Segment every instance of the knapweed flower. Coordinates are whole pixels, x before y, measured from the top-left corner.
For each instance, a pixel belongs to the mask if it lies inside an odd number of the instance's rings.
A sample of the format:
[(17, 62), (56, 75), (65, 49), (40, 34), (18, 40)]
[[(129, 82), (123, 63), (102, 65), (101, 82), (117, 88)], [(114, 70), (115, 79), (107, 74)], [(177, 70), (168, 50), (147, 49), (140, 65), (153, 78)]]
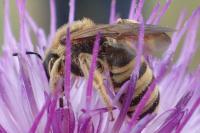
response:
[[(12, 33), (9, 15), (9, 0), (4, 0), (4, 39), (0, 63), (0, 132), (5, 133), (24, 133), (28, 132), (32, 133), (36, 132), (47, 133), (51, 132), (58, 133), (69, 133), (74, 132), (89, 133), (98, 132), (96, 133), (108, 132), (155, 133), (168, 133), (175, 132), (196, 133), (200, 132), (200, 112), (199, 108), (200, 100), (200, 66), (191, 71), (187, 70), (194, 55), (198, 53), (197, 49), (199, 42), (196, 41), (199, 23), (200, 23), (200, 8), (195, 9), (191, 16), (186, 19), (185, 12), (182, 12), (176, 26), (173, 34), (171, 43), (163, 54), (161, 58), (157, 58), (153, 56), (148, 56), (147, 59), (154, 73), (155, 78), (142, 98), (136, 108), (131, 118), (126, 117), (127, 108), (129, 106), (132, 95), (134, 94), (134, 84), (137, 78), (137, 73), (140, 63), (139, 59), (143, 50), (143, 43), (144, 29), (143, 24), (152, 24), (157, 25), (162, 17), (165, 13), (173, 0), (167, 0), (165, 5), (161, 8), (159, 2), (155, 7), (149, 17), (145, 22), (142, 18), (142, 11), (145, 0), (140, 0), (136, 4), (136, 0), (132, 0), (129, 18), (141, 23), (136, 61), (136, 66), (130, 80), (126, 82), (117, 94), (113, 94), (105, 80), (108, 93), (114, 103), (116, 102), (127, 86), (133, 86), (128, 88), (128, 92), (124, 104), (121, 108), (117, 107), (113, 107), (114, 117), (114, 121), (110, 120), (108, 109), (102, 104), (102, 100), (97, 92), (93, 90), (92, 84), (96, 58), (98, 49), (99, 35), (97, 35), (93, 52), (93, 59), (90, 72), (89, 79), (80, 78), (76, 79), (70, 78), (70, 35), (66, 33), (68, 39), (66, 39), (66, 58), (65, 79), (63, 83), (62, 79), (58, 83), (56, 91), (52, 93), (40, 57), (43, 58), (45, 50), (49, 45), (55, 33), (55, 13), (54, 0), (50, 0), (51, 14), (51, 22), (50, 33), (47, 37), (42, 28), (39, 27), (30, 16), (25, 7), (25, 0), (17, 0), (17, 4), (20, 21), (20, 38), (16, 39)], [(138, 117), (141, 113), (143, 108), (154, 89), (156, 84), (159, 86), (160, 96), (160, 101), (158, 111), (152, 114), (147, 115), (138, 122)], [(111, 7), (110, 24), (116, 20), (115, 8), (116, 0), (112, 0)], [(180, 42), (180, 40), (184, 40), (180, 55), (176, 61), (173, 60), (176, 49)], [(70, 5), (69, 22), (72, 23), (74, 16), (74, 0), (70, 0)], [(64, 82), (65, 96), (63, 100), (60, 96), (60, 89)], [(31, 32), (33, 32), (36, 38), (36, 42), (34, 44), (31, 37)], [(61, 108), (58, 104), (60, 100), (65, 101)]]

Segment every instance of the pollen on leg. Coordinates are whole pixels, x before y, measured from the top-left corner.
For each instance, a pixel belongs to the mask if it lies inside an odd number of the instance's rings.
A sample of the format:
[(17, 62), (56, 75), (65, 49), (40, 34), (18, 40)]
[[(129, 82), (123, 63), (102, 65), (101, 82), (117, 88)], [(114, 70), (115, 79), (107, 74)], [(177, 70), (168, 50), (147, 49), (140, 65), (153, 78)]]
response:
[[(114, 118), (112, 110), (112, 105), (108, 95), (106, 91), (106, 88), (105, 88), (103, 80), (104, 80), (102, 73), (97, 69), (94, 72), (94, 79), (93, 77), (94, 88), (97, 89), (97, 90), (101, 96), (108, 109), (109, 114), (110, 112), (110, 118), (111, 116), (110, 120), (114, 120)], [(84, 53), (83, 53), (79, 55), (80, 66), (84, 74), (84, 75), (88, 76), (89, 75), (89, 71), (92, 57), (92, 55)], [(85, 63), (82, 62), (86, 61), (85, 62)]]

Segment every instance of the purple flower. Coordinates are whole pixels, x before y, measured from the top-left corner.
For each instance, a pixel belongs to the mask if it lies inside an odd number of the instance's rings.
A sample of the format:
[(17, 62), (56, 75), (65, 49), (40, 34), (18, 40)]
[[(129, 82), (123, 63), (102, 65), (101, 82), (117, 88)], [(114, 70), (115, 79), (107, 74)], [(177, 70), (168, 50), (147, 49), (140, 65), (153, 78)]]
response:
[[(136, 66), (132, 74), (130, 81), (126, 82), (116, 95), (111, 92), (107, 83), (108, 93), (114, 104), (127, 87), (128, 94), (121, 108), (113, 108), (115, 120), (110, 122), (108, 110), (103, 104), (99, 94), (93, 90), (92, 84), (96, 58), (98, 51), (100, 35), (97, 35), (93, 52), (93, 58), (91, 66), (89, 79), (80, 78), (78, 79), (70, 78), (70, 63), (71, 58), (70, 53), (70, 35), (68, 29), (66, 43), (66, 56), (65, 81), (58, 81), (57, 90), (53, 94), (49, 88), (49, 84), (44, 71), (41, 59), (34, 55), (25, 53), (28, 51), (34, 51), (43, 57), (45, 50), (49, 45), (56, 31), (55, 27), (56, 21), (54, 0), (50, 0), (51, 18), (50, 34), (47, 37), (44, 32), (34, 21), (26, 10), (25, 5), (25, 0), (17, 0), (17, 4), (20, 21), (20, 38), (16, 39), (13, 35), (10, 23), (9, 12), (9, 0), (4, 0), (4, 36), (3, 49), (0, 62), (0, 76), (1, 80), (0, 85), (0, 132), (4, 133), (45, 132), (66, 133), (75, 132), (95, 132), (99, 133), (104, 132), (128, 132), (137, 133), (142, 132), (149, 133), (156, 132), (160, 133), (179, 132), (196, 132), (200, 131), (200, 127), (199, 123), (200, 119), (199, 109), (200, 99), (200, 66), (190, 72), (188, 69), (194, 54), (199, 53), (196, 50), (199, 43), (196, 41), (199, 23), (200, 23), (200, 6), (192, 14), (188, 19), (183, 11), (177, 21), (176, 31), (172, 34), (172, 42), (160, 58), (148, 56), (148, 61), (155, 75), (155, 80), (152, 82), (147, 91), (137, 106), (133, 115), (129, 120), (126, 116), (127, 110), (131, 101), (130, 100), (134, 92), (134, 88), (130, 87), (135, 85), (140, 65), (140, 59), (143, 49), (144, 24), (152, 24), (157, 25), (162, 17), (165, 13), (173, 0), (168, 0), (162, 8), (160, 3), (156, 4), (148, 20), (144, 21), (141, 14), (145, 0), (141, 0), (136, 4), (136, 0), (132, 0), (130, 9), (129, 18), (141, 22), (136, 60)], [(156, 84), (159, 86), (160, 96), (160, 104), (157, 112), (152, 114), (147, 115), (139, 121), (136, 121), (147, 101), (154, 89)], [(112, 23), (117, 19), (115, 11), (116, 0), (112, 0), (110, 22)], [(73, 23), (75, 6), (74, 5), (75, 1), (71, 0), (70, 5), (69, 22)], [(174, 54), (182, 38), (183, 40), (183, 46), (178, 59), (174, 61)], [(64, 99), (60, 98), (60, 88), (64, 82), (65, 88), (65, 95)], [(30, 31), (32, 31), (37, 39), (36, 43), (32, 42)], [(58, 104), (61, 99), (64, 100), (64, 108), (60, 108)], [(17, 56), (13, 56), (13, 53), (17, 53)]]

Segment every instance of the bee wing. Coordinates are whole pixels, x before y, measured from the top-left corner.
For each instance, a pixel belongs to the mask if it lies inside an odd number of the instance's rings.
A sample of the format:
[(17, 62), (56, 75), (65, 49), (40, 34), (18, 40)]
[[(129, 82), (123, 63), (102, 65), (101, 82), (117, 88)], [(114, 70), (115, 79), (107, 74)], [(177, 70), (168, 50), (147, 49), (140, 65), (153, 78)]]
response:
[[(111, 24), (113, 25), (107, 24), (101, 24), (81, 31), (75, 32), (71, 34), (72, 38), (72, 40), (81, 40), (83, 39), (94, 38), (97, 34), (99, 31), (103, 37), (111, 37), (118, 40), (128, 38), (132, 40), (133, 42), (137, 42), (138, 40), (138, 36), (140, 28), (141, 25), (136, 23), (128, 23), (124, 24)], [(158, 51), (162, 48), (165, 47), (166, 47), (170, 44), (171, 40), (169, 36), (165, 33), (168, 32), (172, 32), (175, 30), (165, 27), (158, 26), (152, 25), (144, 25), (144, 35), (145, 51), (149, 52)]]

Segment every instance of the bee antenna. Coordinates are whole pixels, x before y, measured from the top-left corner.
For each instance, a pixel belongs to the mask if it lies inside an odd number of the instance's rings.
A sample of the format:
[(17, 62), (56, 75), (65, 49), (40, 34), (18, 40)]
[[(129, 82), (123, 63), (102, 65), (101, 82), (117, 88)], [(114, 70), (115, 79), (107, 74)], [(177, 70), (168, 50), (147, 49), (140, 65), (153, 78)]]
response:
[(31, 54), (35, 55), (41, 59), (42, 61), (42, 58), (40, 54), (35, 52), (27, 51), (26, 52), (27, 55), (31, 55)]
[[(29, 55), (35, 55), (42, 60), (42, 58), (40, 54), (35, 52), (30, 51), (26, 51), (26, 54)], [(15, 56), (18, 56), (18, 53), (14, 53), (11, 55)]]

